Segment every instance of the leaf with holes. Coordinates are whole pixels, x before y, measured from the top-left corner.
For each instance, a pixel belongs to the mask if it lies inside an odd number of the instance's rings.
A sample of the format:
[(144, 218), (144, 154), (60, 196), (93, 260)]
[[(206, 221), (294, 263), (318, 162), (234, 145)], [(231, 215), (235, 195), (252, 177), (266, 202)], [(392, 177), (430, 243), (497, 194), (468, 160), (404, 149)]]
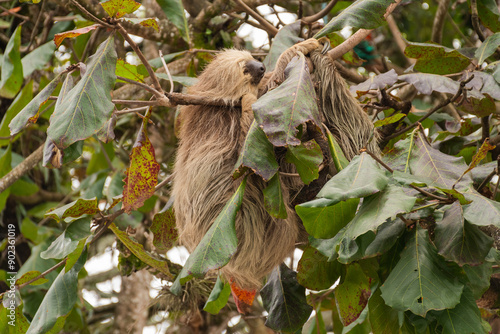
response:
[(95, 54), (89, 58), (86, 71), (76, 86), (68, 92), (64, 100), (61, 104), (56, 106), (55, 110), (50, 120), (50, 125), (47, 130), (47, 135), (56, 145), (59, 149), (63, 149), (69, 146), (74, 142), (85, 139), (93, 135), (99, 131), (109, 118), (114, 107), (112, 102), (110, 93), (114, 86), (116, 79), (115, 71), (116, 59), (116, 53), (114, 43), (114, 38), (110, 35), (98, 48)]
[[(158, 181), (158, 173), (161, 166), (156, 162), (154, 149), (149, 139), (147, 133), (147, 127), (149, 116), (145, 116), (139, 134), (133, 147), (130, 156), (130, 165), (126, 172), (126, 176), (124, 180), (123, 197), (123, 204), (122, 208), (125, 212), (130, 214), (131, 211), (140, 208), (146, 200), (150, 198), (153, 194)], [(148, 115), (151, 115), (149, 110)]]
[(349, 26), (353, 28), (374, 29), (380, 26), (385, 22), (384, 15), (388, 7), (394, 0), (357, 0), (326, 24), (324, 28), (319, 31), (314, 37), (318, 39), (332, 32), (339, 31), (344, 27)]
[(260, 98), (252, 105), (257, 123), (262, 126), (270, 142), (275, 146), (293, 146), (300, 145), (299, 131), (298, 127), (308, 122), (312, 123), (319, 129), (321, 125), (321, 118), (316, 101), (316, 97), (314, 87), (312, 83), (305, 56), (301, 54), (292, 59), (285, 70), (285, 81), (278, 87), (268, 92)]
[(267, 282), (260, 292), (264, 307), (268, 313), (268, 317), (264, 325), (276, 331), (294, 332), (300, 329), (308, 319), (312, 311), (312, 307), (306, 303), (305, 288), (299, 284), (296, 277), (297, 273), (290, 269), (284, 264), (282, 264), (273, 270), (268, 279)]
[(444, 259), (439, 256), (429, 239), (427, 230), (420, 228), (418, 224), (405, 244), (405, 249), (401, 252), (399, 261), (381, 287), (382, 297), (387, 305), (399, 311), (410, 311), (424, 318), (429, 310), (442, 310), (455, 307), (459, 302), (464, 286), (456, 278), (457, 274), (454, 269), (447, 264)]
[(222, 210), (196, 248), (187, 259), (186, 263), (174, 282), (171, 288), (171, 292), (177, 295), (181, 294), (181, 285), (188, 281), (193, 276), (198, 277), (202, 277), (210, 270), (218, 269), (227, 264), (236, 251), (238, 242), (236, 234), (235, 225), (236, 215), (241, 205), (246, 184), (246, 179), (245, 177), (235, 193)]

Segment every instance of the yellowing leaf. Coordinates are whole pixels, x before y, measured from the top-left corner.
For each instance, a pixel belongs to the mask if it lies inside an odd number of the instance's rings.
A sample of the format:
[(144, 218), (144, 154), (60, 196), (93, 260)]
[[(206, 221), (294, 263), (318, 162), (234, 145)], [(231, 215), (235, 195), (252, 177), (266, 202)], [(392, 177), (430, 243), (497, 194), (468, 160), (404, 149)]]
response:
[(55, 43), (57, 47), (59, 47), (65, 38), (71, 38), (79, 36), (83, 34), (85, 34), (99, 27), (98, 23), (93, 25), (82, 28), (64, 32), (63, 33), (59, 33), (54, 35), (54, 43)]

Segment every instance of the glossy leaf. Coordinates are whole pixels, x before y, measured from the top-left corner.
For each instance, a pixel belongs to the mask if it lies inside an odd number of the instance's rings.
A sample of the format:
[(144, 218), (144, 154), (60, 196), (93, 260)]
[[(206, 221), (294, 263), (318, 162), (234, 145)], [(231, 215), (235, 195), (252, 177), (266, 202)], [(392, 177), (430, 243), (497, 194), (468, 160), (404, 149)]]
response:
[(296, 167), (301, 179), (306, 185), (319, 177), (319, 166), (323, 160), (323, 155), (320, 147), (313, 138), (307, 142), (303, 142), (299, 145), (295, 146), (289, 146), (286, 153), (286, 158), (287, 162), (294, 164)]
[(159, 212), (154, 215), (153, 221), (150, 229), (154, 236), (153, 243), (158, 252), (165, 252), (171, 249), (176, 241), (178, 237), (178, 233), (176, 227), (176, 223), (173, 207), (168, 204)]
[(172, 278), (172, 275), (169, 270), (168, 262), (163, 259), (158, 259), (149, 254), (144, 248), (143, 245), (140, 244), (131, 239), (127, 232), (121, 231), (113, 222), (109, 228), (124, 245), (139, 259), (143, 262), (170, 278)]
[(160, 167), (156, 160), (154, 148), (149, 140), (147, 133), (147, 128), (149, 117), (144, 117), (143, 122), (130, 156), (130, 165), (125, 174), (123, 193), (123, 204), (122, 208), (125, 212), (130, 214), (131, 211), (140, 208), (144, 203), (148, 199), (153, 195), (156, 186), (158, 182), (158, 174)]
[(296, 21), (281, 28), (278, 32), (274, 38), (270, 49), (266, 57), (263, 62), (266, 68), (266, 72), (270, 72), (274, 70), (276, 63), (280, 55), (286, 50), (290, 47), (303, 40), (299, 35), (301, 28), (301, 21)]
[(15, 97), (19, 91), (23, 83), (23, 69), (20, 56), (21, 30), (22, 26), (20, 24), (12, 34), (4, 50), (2, 60), (0, 82), (0, 96), (6, 98), (11, 99)]
[(327, 198), (333, 200), (331, 204), (352, 198), (359, 198), (368, 196), (376, 193), (384, 189), (387, 185), (389, 180), (387, 171), (381, 168), (373, 158), (366, 153), (354, 157), (349, 165), (329, 180), (318, 194), (317, 197)]
[(114, 39), (111, 35), (98, 48), (95, 54), (89, 58), (86, 71), (76, 86), (67, 93), (66, 97), (61, 104), (56, 106), (55, 110), (50, 120), (50, 125), (47, 131), (47, 135), (56, 144), (59, 149), (63, 149), (69, 146), (76, 141), (85, 139), (96, 133), (105, 124), (112, 112), (114, 105), (111, 101), (111, 97), (110, 93), (114, 86), (116, 79), (115, 73), (116, 57), (116, 52), (114, 46)]
[(286, 79), (281, 85), (265, 94), (252, 105), (255, 115), (257, 123), (262, 126), (270, 142), (275, 146), (295, 146), (300, 144), (299, 131), (298, 127), (307, 122), (311, 122), (319, 129), (321, 125), (320, 116), (316, 100), (315, 91), (312, 83), (305, 56), (302, 54), (291, 60), (285, 70), (285, 75)]
[(85, 214), (92, 215), (99, 212), (98, 204), (96, 198), (90, 199), (84, 199), (80, 198), (80, 199), (58, 208), (49, 210), (44, 216), (54, 219), (58, 221), (62, 220), (68, 217), (79, 217)]
[(236, 236), (235, 223), (236, 215), (241, 205), (246, 184), (246, 177), (242, 182), (233, 196), (226, 204), (219, 215), (186, 262), (181, 272), (180, 272), (171, 288), (172, 293), (179, 295), (181, 291), (181, 286), (193, 276), (198, 277), (202, 277), (210, 270), (218, 269), (227, 264), (236, 251), (238, 241)]
[(253, 172), (260, 176), (266, 181), (268, 181), (275, 175), (279, 168), (274, 151), (273, 145), (268, 140), (263, 130), (258, 125), (254, 120), (249, 130), (245, 141), (235, 166), (233, 177), (237, 178), (245, 174), (246, 168), (250, 168)]
[(418, 224), (411, 236), (407, 241), (405, 249), (401, 252), (399, 261), (381, 287), (382, 296), (388, 306), (400, 311), (408, 310), (424, 318), (429, 310), (441, 310), (455, 307), (459, 302), (464, 286), (456, 278), (456, 274), (437, 253), (429, 239), (427, 230), (419, 228)]
[(332, 238), (344, 227), (352, 220), (356, 213), (359, 202), (359, 198), (353, 198), (338, 202), (325, 198), (318, 198), (313, 200), (296, 206), (295, 208), (297, 213), (301, 219), (308, 234), (315, 238), (324, 239)]
[(434, 241), (440, 255), (442, 255), (445, 259), (454, 261), (460, 265), (468, 264), (473, 265), (477, 265), (481, 264), (491, 248), (493, 243), (493, 239), (489, 237), (475, 226), (464, 220), (462, 207), (458, 202), (454, 202), (449, 209), (445, 211), (443, 220), (437, 222)]
[(306, 303), (305, 289), (297, 282), (296, 273), (288, 268), (284, 263), (273, 270), (268, 279), (267, 282), (260, 292), (264, 306), (269, 315), (264, 325), (276, 331), (280, 331), (293, 332), (299, 330), (308, 319), (312, 311), (312, 307)]
[(394, 1), (390, 0), (379, 0), (373, 1), (361, 0), (357, 0), (335, 17), (322, 29), (313, 37), (318, 38), (325, 36), (331, 32), (338, 31), (347, 26), (354, 28), (374, 29), (380, 26), (385, 22), (384, 15), (388, 6)]
[(203, 310), (214, 315), (218, 314), (221, 309), (226, 305), (229, 297), (231, 293), (231, 289), (229, 283), (224, 283), (218, 275), (215, 285), (206, 302)]
[(343, 271), (343, 265), (336, 261), (328, 262), (328, 258), (312, 247), (308, 246), (304, 251), (296, 269), (298, 270), (297, 279), (300, 284), (308, 289), (317, 290), (317, 291), (330, 288), (340, 277)]
[(424, 43), (409, 43), (404, 52), (406, 56), (417, 59), (414, 68), (417, 71), (427, 73), (438, 74), (442, 75), (461, 72), (463, 70), (470, 64), (471, 60), (454, 49), (447, 48), (438, 44)]
[(66, 229), (45, 251), (40, 254), (41, 258), (47, 259), (51, 258), (60, 259), (64, 258), (75, 250), (79, 244), (80, 240), (85, 239), (91, 234), (90, 228), (90, 224), (91, 220), (90, 217), (74, 220)]
[(18, 133), (29, 123), (33, 124), (37, 121), (42, 107), (48, 100), (52, 93), (56, 88), (63, 76), (59, 74), (41, 91), (29, 102), (12, 120), (9, 125), (11, 135), (14, 135)]
[(358, 318), (367, 305), (371, 294), (371, 283), (372, 279), (366, 275), (361, 267), (358, 263), (347, 265), (346, 275), (343, 281), (335, 290), (335, 296), (337, 303), (337, 305), (341, 319), (344, 326), (348, 326), (358, 319)]
[(61, 33), (55, 34), (54, 38), (54, 42), (57, 48), (61, 45), (65, 38), (73, 38), (90, 32), (98, 28), (99, 27), (98, 23), (93, 25), (88, 26), (81, 28), (72, 30)]
[(101, 3), (101, 5), (110, 17), (121, 18), (126, 14), (130, 14), (139, 8), (141, 4), (136, 2), (133, 0), (110, 0)]
[(181, 0), (157, 0), (158, 5), (159, 5), (167, 17), (169, 21), (171, 21), (179, 30), (184, 40), (189, 44), (191, 44), (187, 19), (185, 15), (184, 8)]
[(285, 219), (287, 218), (286, 204), (284, 202), (279, 173), (277, 173), (268, 183), (266, 187), (263, 190), (264, 200), (264, 204), (267, 211), (272, 216), (276, 218)]
[(26, 334), (32, 334), (45, 333), (52, 329), (59, 318), (67, 316), (78, 299), (78, 274), (85, 264), (87, 257), (87, 253), (85, 252), (69, 272), (61, 271), (54, 282), (50, 287), (45, 296), (34, 317)]
[(363, 82), (357, 85), (352, 85), (349, 91), (357, 93), (358, 97), (366, 93), (370, 90), (376, 90), (383, 89), (394, 84), (398, 80), (398, 76), (394, 69), (391, 69), (390, 71), (374, 76), (370, 76), (370, 78)]

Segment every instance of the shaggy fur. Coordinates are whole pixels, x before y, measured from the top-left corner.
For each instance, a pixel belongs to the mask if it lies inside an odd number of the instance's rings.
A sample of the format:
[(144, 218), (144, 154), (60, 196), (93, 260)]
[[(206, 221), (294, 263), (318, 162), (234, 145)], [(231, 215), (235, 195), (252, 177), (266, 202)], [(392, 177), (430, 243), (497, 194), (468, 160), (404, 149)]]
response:
[[(232, 106), (242, 98), (242, 108), (199, 106), (184, 106), (181, 110), (181, 121), (180, 140), (175, 164), (172, 194), (175, 198), (174, 207), (180, 242), (190, 251), (194, 250), (234, 192), (242, 180), (233, 181), (231, 174), (247, 132), (253, 119), (251, 105), (257, 96), (257, 86), (252, 83), (252, 76), (244, 73), (245, 62), (254, 60), (247, 51), (228, 50), (220, 54), (208, 65), (200, 76), (197, 84), (189, 89), (188, 93), (222, 99)], [(268, 273), (293, 251), (300, 230), (296, 216), (292, 208), (287, 209), (289, 218), (285, 220), (276, 219), (270, 216), (265, 209), (262, 192), (265, 184), (259, 176), (251, 175), (248, 179), (242, 205), (237, 215), (235, 224), (238, 241), (238, 251), (222, 271), (227, 280), (233, 281), (240, 287), (248, 290), (260, 288), (263, 278)], [(283, 189), (284, 201), (288, 203), (288, 191)]]

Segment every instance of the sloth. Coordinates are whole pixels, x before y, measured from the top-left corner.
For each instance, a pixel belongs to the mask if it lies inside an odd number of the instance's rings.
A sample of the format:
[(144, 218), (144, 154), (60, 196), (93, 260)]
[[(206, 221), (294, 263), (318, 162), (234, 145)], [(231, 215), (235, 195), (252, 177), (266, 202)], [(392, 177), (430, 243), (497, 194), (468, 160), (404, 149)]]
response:
[[(378, 154), (377, 135), (369, 118), (350, 94), (330, 58), (321, 52), (322, 46), (316, 39), (309, 39), (291, 47), (281, 55), (273, 72), (265, 75), (265, 66), (253, 58), (249, 52), (231, 49), (220, 53), (202, 72), (197, 83), (188, 89), (188, 93), (223, 100), (226, 106), (189, 105), (180, 107), (180, 120), (179, 143), (175, 162), (172, 195), (174, 199), (174, 208), (180, 243), (192, 253), (241, 182), (232, 178), (232, 172), (253, 119), (252, 105), (261, 94), (272, 89), (285, 80), (284, 72), (289, 61), (299, 52), (310, 56), (314, 79), (318, 84), (318, 104), (323, 115), (323, 121), (336, 138), (348, 159), (359, 153), (360, 148), (366, 147)], [(221, 270), (225, 279), (243, 290), (254, 291), (261, 287), (263, 278), (285, 259), (294, 249), (297, 241), (304, 240), (304, 229), (290, 202), (293, 186), (280, 175), (280, 180), (288, 217), (284, 219), (273, 218), (265, 209), (262, 191), (267, 185), (260, 177), (252, 173), (248, 178), (241, 208), (236, 217), (235, 225), (238, 242), (237, 252)], [(241, 101), (241, 108), (235, 106)]]

